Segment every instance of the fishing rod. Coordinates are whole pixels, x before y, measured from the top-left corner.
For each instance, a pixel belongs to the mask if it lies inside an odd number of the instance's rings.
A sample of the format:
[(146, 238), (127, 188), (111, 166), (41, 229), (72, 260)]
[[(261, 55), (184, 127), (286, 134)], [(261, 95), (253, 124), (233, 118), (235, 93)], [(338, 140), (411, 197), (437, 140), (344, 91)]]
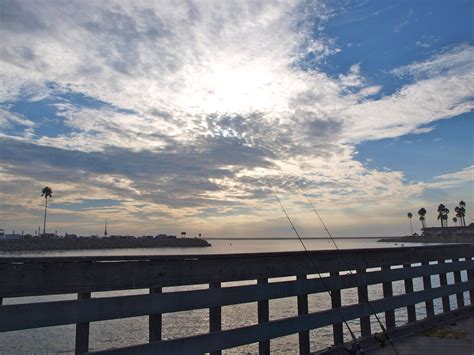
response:
[[(268, 178), (266, 178), (267, 183), (270, 189), (285, 215), (292, 229), (295, 233), (303, 248), (306, 254), (308, 254), (310, 262), (314, 270), (317, 270), (316, 266), (313, 261), (313, 260), (300, 235), (286, 210), (278, 196), (275, 192)], [(350, 327), (342, 312), (340, 308), (336, 308), (337, 311), (342, 321), (349, 332), (352, 339), (357, 349), (362, 353), (364, 353), (360, 346), (354, 333)], [(319, 278), (322, 283), (325, 290), (329, 295), (332, 298), (332, 293), (324, 280), (324, 279), (319, 271), (317, 271)]]
[[(297, 186), (300, 192), (306, 199), (308, 203), (311, 207), (319, 219), (324, 228), (332, 242), (337, 250), (340, 250), (337, 245), (332, 235), (326, 225), (324, 221), (312, 202), (307, 195), (303, 192), (299, 186)], [(385, 338), (386, 338), (396, 354), (398, 355), (398, 352), (394, 345), (392, 340), (389, 335), (387, 331), (377, 314), (372, 307), (369, 301), (367, 299), (367, 304), (371, 313), (374, 315), (382, 331)], [(351, 270), (346, 260), (343, 259), (347, 269), (350, 275), (354, 275)]]

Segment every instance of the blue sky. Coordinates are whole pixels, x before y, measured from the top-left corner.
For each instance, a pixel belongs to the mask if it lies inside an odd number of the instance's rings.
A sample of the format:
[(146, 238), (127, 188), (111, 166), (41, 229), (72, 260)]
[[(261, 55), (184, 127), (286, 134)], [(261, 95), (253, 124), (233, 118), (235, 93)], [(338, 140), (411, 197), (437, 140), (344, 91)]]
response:
[(225, 1), (184, 2), (173, 6), (165, 2), (144, 6), (125, 1), (58, 4), (54, 1), (10, 1), (5, 3), (0, 14), (0, 152), (1, 202), (0, 227), (6, 230), (35, 230), (42, 220), (41, 188), (47, 185), (54, 188), (48, 225), (59, 232), (93, 234), (102, 232), (104, 219), (109, 219), (111, 232), (126, 234), (178, 233), (185, 226), (189, 234), (216, 236), (289, 236), (291, 232), (268, 186), (268, 179), (305, 236), (321, 236), (324, 232), (300, 194), (301, 188), (309, 195), (337, 236), (393, 235), (407, 233), (406, 213), (426, 207), (429, 220), (440, 202), (452, 207), (462, 198), (472, 207), (474, 166), (473, 123), (474, 64), (473, 1)]
[(409, 134), (394, 138), (365, 142), (356, 146), (357, 152), (355, 158), (371, 169), (387, 169), (405, 172), (405, 179), (412, 181), (431, 181), (433, 177), (461, 170), (472, 163), (473, 158), (474, 124), (472, 112), (457, 116), (449, 120), (438, 121), (430, 126), (431, 131), (423, 134)]

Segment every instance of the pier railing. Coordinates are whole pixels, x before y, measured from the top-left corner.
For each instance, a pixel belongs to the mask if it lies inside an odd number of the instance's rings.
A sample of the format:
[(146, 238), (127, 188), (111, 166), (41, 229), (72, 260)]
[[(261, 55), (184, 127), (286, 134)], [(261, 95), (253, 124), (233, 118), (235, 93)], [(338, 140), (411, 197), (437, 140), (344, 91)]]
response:
[[(102, 351), (123, 354), (132, 352), (174, 354), (219, 353), (223, 350), (251, 343), (258, 343), (260, 354), (269, 354), (271, 339), (299, 333), (299, 353), (306, 354), (317, 349), (310, 349), (310, 330), (332, 325), (335, 349), (343, 344), (346, 330), (341, 321), (358, 320), (360, 327), (361, 345), (367, 348), (383, 341), (382, 336), (374, 337), (369, 317), (374, 313), (383, 314), (381, 320), (393, 339), (422, 327), (472, 312), (471, 300), (474, 296), (474, 246), (465, 245), (364, 249), (329, 251), (261, 253), (255, 254), (163, 256), (0, 258), (0, 299), (17, 297), (76, 293), (77, 300), (54, 301), (22, 304), (0, 305), (0, 332), (70, 324), (76, 324), (76, 353), (89, 352), (89, 322), (141, 316), (149, 316), (149, 343)], [(162, 339), (162, 314), (196, 309), (209, 309), (209, 333), (174, 339)], [(222, 330), (221, 317), (222, 306), (256, 302), (258, 306), (258, 323), (238, 328)], [(272, 299), (296, 297), (298, 315), (270, 321), (269, 303)], [(308, 312), (308, 294), (330, 292), (331, 308)], [(93, 292), (148, 289), (147, 294), (95, 298)], [(358, 303), (346, 305), (342, 303), (341, 291), (349, 288), (357, 288)], [(162, 291), (164, 287), (209, 284), (207, 289)], [(369, 285), (382, 285), (383, 297), (369, 300)], [(397, 328), (396, 309), (406, 309), (408, 324)], [(404, 281), (404, 293), (393, 295), (393, 282)], [(416, 304), (424, 304), (427, 316), (417, 320)], [(252, 284), (225, 286), (224, 282), (257, 280)], [(414, 278), (422, 278), (422, 290), (414, 290)], [(441, 299), (442, 311), (435, 312), (434, 299)], [(283, 277), (291, 277), (283, 280), (270, 280)], [(449, 302), (451, 294), (455, 301)]]

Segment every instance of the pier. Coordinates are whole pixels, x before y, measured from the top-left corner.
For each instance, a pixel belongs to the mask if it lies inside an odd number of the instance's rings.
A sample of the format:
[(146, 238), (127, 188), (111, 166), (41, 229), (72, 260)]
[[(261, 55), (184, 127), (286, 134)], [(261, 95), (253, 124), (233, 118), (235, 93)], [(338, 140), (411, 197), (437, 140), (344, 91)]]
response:
[[(221, 354), (223, 350), (247, 344), (258, 343), (259, 354), (270, 354), (272, 339), (298, 333), (299, 344), (293, 353), (307, 354), (319, 351), (330, 354), (344, 353), (351, 341), (343, 321), (357, 321), (358, 346), (367, 351), (390, 347), (387, 337), (376, 330), (373, 319), (376, 312), (387, 331), (388, 336), (396, 347), (398, 340), (428, 329), (471, 316), (474, 310), (471, 301), (474, 295), (474, 244), (413, 247), (266, 253), (207, 255), (100, 257), (0, 257), (0, 299), (30, 296), (77, 294), (77, 299), (19, 304), (4, 304), (0, 306), (0, 332), (70, 324), (76, 324), (75, 353), (89, 353), (89, 327), (92, 322), (142, 316), (148, 316), (149, 342), (122, 348), (103, 349), (94, 353), (127, 354), (132, 352), (147, 354)], [(171, 339), (162, 339), (163, 314), (208, 308), (209, 316), (208, 331), (203, 334)], [(257, 323), (232, 329), (222, 329), (222, 307), (250, 302), (257, 303)], [(284, 318), (270, 320), (271, 300), (294, 297), (297, 303), (297, 314)], [(321, 349), (311, 341), (311, 330), (332, 326), (333, 347)], [(308, 308), (308, 295), (330, 292), (330, 307), (313, 310)], [(94, 298), (94, 292), (147, 289), (145, 294)], [(345, 304), (341, 292), (347, 289), (354, 289), (357, 296), (357, 303)], [(168, 291), (163, 288), (204, 284), (207, 288)], [(397, 317), (400, 310), (406, 314), (407, 322), (403, 325)], [(380, 287), (380, 296), (369, 293), (369, 287)], [(396, 282), (403, 285), (403, 292), (394, 292)], [(423, 317), (415, 311), (418, 304), (424, 307)], [(419, 279), (422, 287), (415, 287)], [(443, 306), (435, 308), (436, 302)]]

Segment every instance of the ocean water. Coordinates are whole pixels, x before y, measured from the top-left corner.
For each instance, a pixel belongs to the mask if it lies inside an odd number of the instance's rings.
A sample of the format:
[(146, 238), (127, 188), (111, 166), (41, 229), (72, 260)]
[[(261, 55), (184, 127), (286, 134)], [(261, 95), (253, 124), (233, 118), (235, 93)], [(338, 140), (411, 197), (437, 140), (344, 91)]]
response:
[[(231, 239), (208, 239), (212, 247), (164, 248), (145, 248), (123, 249), (78, 250), (60, 251), (40, 251), (8, 252), (0, 251), (0, 257), (13, 256), (79, 256), (146, 255), (180, 255), (203, 254), (222, 254), (264, 252), (304, 251), (304, 249), (300, 241), (296, 238), (278, 239), (247, 239), (243, 240)], [(379, 248), (421, 245), (425, 243), (401, 243), (377, 242), (377, 238), (339, 238), (334, 240), (340, 249)], [(304, 239), (303, 243), (308, 250), (333, 250), (336, 248), (333, 242), (329, 239)]]
[[(207, 248), (171, 248), (76, 251), (30, 252), (0, 253), (0, 257), (11, 256), (66, 256), (119, 255), (152, 255), (207, 254), (292, 251), (304, 250), (298, 240), (210, 240), (212, 246)], [(0, 333), (0, 354), (45, 354), (74, 353), (74, 345), (75, 325), (70, 325)], [(90, 328), (90, 350), (100, 350), (148, 342), (148, 317), (135, 317), (126, 319), (92, 322)], [(163, 339), (169, 339), (206, 333), (208, 329), (208, 309), (163, 314)], [(257, 323), (257, 303), (249, 303), (223, 307), (222, 312), (222, 329), (229, 329)], [(298, 315), (296, 297), (270, 300), (270, 320)], [(340, 249), (376, 248), (383, 247), (403, 247), (401, 243), (380, 243), (373, 239), (337, 239), (337, 244)], [(271, 352), (289, 354), (298, 353), (298, 334), (275, 339), (271, 341)], [(311, 352), (332, 345), (332, 326), (311, 331)], [(4, 299), (4, 305), (12, 304), (74, 299), (78, 295), (58, 295), (56, 296), (27, 297)], [(314, 312), (330, 308), (330, 299), (327, 293), (309, 295), (309, 311)], [(306, 248), (310, 250), (330, 250), (335, 248), (331, 240), (313, 239), (304, 241)], [(225, 350), (224, 354), (258, 354), (258, 344), (250, 344), (242, 347)], [(128, 291), (101, 292), (93, 293), (91, 297), (105, 297), (148, 293), (148, 289)], [(342, 305), (357, 303), (357, 289), (347, 289), (342, 291)], [(382, 297), (381, 285), (369, 286), (369, 299), (374, 300)], [(184, 287), (167, 287), (162, 292), (190, 289), (207, 288), (207, 285), (195, 285)], [(401, 325), (407, 322), (406, 309), (398, 309), (396, 313), (397, 323)], [(394, 295), (404, 293), (403, 281), (393, 282)], [(416, 307), (418, 317), (424, 317), (426, 313), (423, 305), (419, 303)], [(358, 335), (359, 331), (358, 321), (350, 321), (349, 326)], [(415, 291), (422, 289), (422, 279), (414, 279)], [(441, 300), (435, 300), (435, 312), (440, 313), (442, 309)], [(371, 321), (373, 330), (379, 330), (377, 321), (373, 315)], [(237, 283), (225, 283), (222, 287), (246, 284), (254, 282), (239, 282)], [(433, 287), (439, 286), (438, 277), (432, 277)], [(271, 283), (292, 278), (270, 279)], [(465, 293), (466, 304), (470, 304), (469, 295)], [(404, 246), (423, 245), (420, 243), (404, 244)], [(384, 322), (384, 316), (380, 313), (379, 318)], [(462, 277), (464, 281), (468, 277), (463, 273)], [(455, 300), (453, 296), (450, 301), (455, 305)], [(349, 340), (347, 329), (344, 336)]]

